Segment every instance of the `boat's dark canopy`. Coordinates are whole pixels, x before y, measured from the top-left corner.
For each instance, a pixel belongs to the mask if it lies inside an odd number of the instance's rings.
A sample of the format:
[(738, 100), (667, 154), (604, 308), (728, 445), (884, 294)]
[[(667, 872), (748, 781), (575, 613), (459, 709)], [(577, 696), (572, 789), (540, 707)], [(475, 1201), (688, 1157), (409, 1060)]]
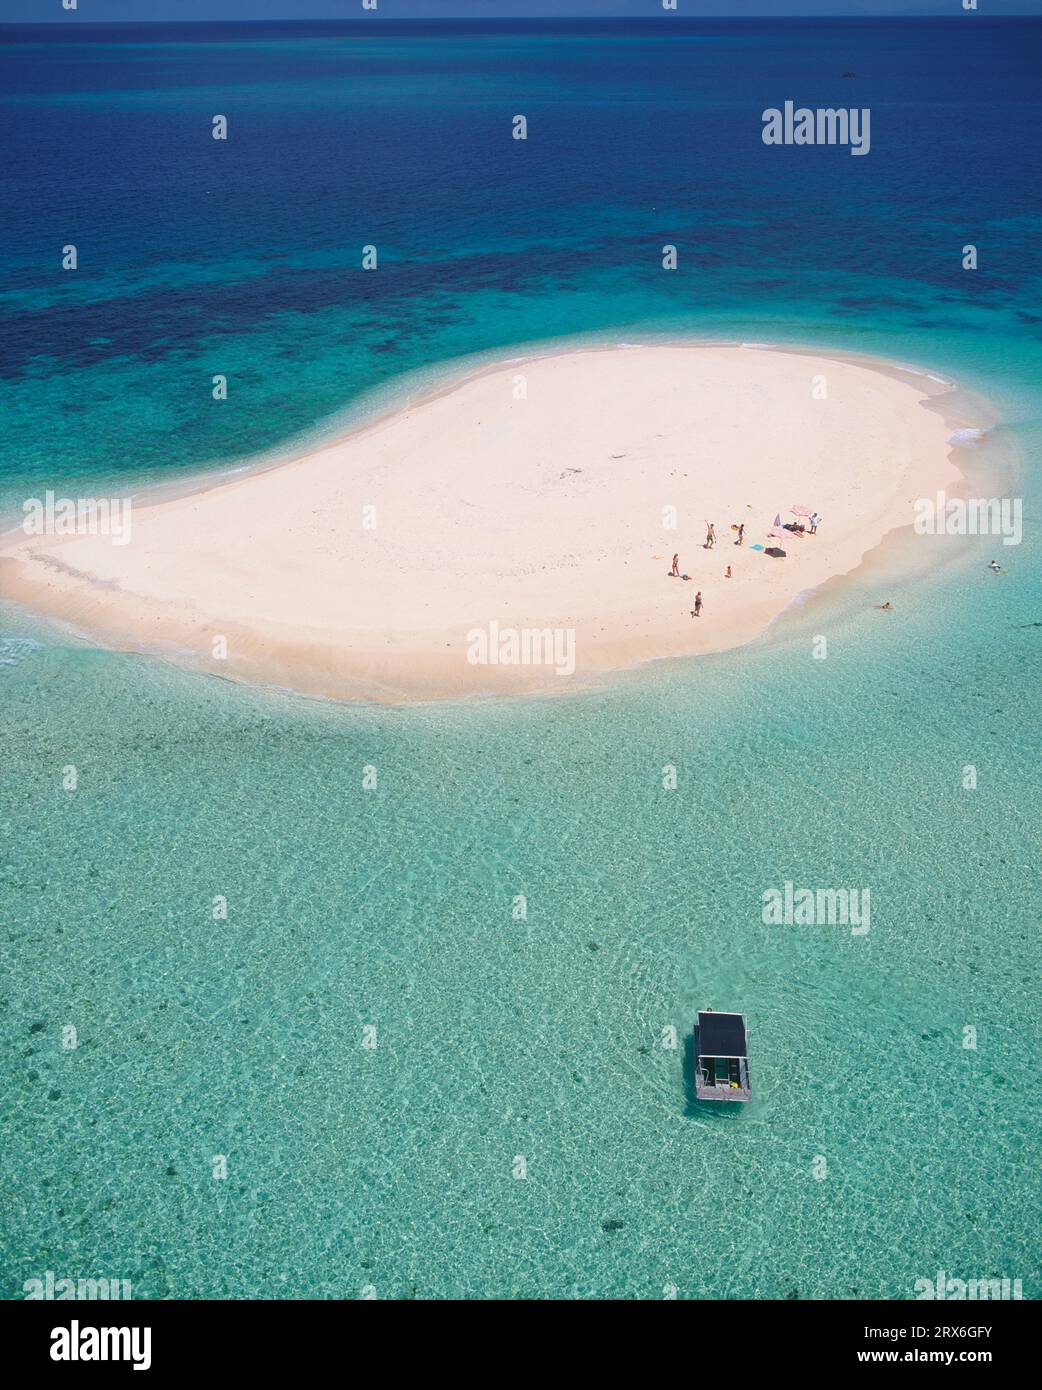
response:
[(699, 1055), (711, 1057), (747, 1057), (747, 1050), (744, 1020), (741, 1015), (732, 1013), (698, 1012), (698, 1027), (699, 1033), (697, 1050)]

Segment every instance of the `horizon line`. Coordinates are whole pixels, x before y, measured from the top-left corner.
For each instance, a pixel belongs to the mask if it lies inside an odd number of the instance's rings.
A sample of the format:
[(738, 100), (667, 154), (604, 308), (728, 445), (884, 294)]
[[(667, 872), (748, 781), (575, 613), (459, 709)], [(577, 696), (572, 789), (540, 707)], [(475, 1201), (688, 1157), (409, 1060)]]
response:
[[(77, 17), (71, 20), (58, 16), (48, 19), (22, 20), (0, 20), (0, 27), (47, 27), (64, 24), (77, 28), (100, 27), (141, 27), (147, 25), (183, 26), (254, 25), (263, 26), (319, 23), (343, 26), (454, 23), (493, 25), (520, 22), (535, 24), (580, 24), (631, 23), (647, 25), (658, 24), (666, 15), (560, 15), (442, 16), (387, 16), (378, 14), (376, 18), (317, 16), (263, 19), (251, 18), (211, 18), (173, 19), (147, 18), (96, 20)], [(920, 13), (897, 14), (814, 14), (788, 15), (753, 13), (737, 16), (723, 14), (673, 15), (668, 22), (675, 24), (713, 22), (742, 23), (753, 20), (789, 23), (824, 20), (854, 23), (916, 20), (951, 22), (961, 22), (961, 13)], [(1042, 21), (1042, 13), (979, 14), (976, 21)]]

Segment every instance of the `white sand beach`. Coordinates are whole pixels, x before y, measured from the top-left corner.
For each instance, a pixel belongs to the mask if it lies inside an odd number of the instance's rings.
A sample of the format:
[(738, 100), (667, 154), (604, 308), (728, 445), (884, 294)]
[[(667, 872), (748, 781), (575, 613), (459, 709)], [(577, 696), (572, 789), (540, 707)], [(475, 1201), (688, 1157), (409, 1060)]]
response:
[[(893, 528), (911, 525), (914, 499), (959, 485), (943, 418), (923, 404), (938, 388), (865, 365), (797, 352), (727, 346), (674, 345), (585, 350), (500, 365), (448, 384), (441, 392), (278, 467), (200, 482), (201, 491), (134, 507), (129, 544), (104, 535), (7, 534), (0, 548), (2, 592), (40, 612), (66, 619), (108, 647), (165, 654), (221, 674), (332, 698), (401, 701), (484, 693), (559, 690), (643, 660), (722, 650), (756, 639), (796, 594), (849, 571)], [(786, 541), (784, 560), (761, 552), (776, 513), (789, 522), (792, 504), (807, 504), (824, 517), (818, 533)], [(510, 632), (519, 633), (518, 655), (551, 656), (541, 642), (519, 643), (523, 633), (561, 631), (554, 659), (480, 664), (475, 630), (492, 634), (491, 651), (511, 657)], [(667, 577), (675, 551), (687, 580)], [(715, 523), (717, 544), (706, 550), (706, 521)], [(690, 616), (696, 590), (703, 596), (701, 617)], [(740, 548), (730, 526), (746, 525)]]

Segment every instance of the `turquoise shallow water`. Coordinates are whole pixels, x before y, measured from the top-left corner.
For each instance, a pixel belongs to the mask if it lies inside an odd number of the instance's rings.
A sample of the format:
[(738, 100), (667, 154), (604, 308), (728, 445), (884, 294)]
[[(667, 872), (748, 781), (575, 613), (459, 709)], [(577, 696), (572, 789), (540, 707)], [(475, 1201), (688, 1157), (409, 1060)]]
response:
[[(1037, 662), (1038, 629), (1009, 631), (1010, 611), (971, 574), (930, 599), (976, 607), (956, 660), (920, 588), (914, 614), (887, 629), (856, 608), (829, 621), (830, 658), (813, 662), (805, 631), (725, 658), (671, 666), (577, 698), (384, 712), (326, 706), (192, 677), (161, 664), (48, 641), (3, 674), (15, 749), (8, 882), (21, 909), (7, 948), (15, 1027), (4, 1035), (17, 1080), (6, 1112), (8, 1225), (19, 1276), (40, 1268), (129, 1271), (139, 1296), (356, 1295), (371, 1282), (382, 1296), (656, 1296), (671, 1282), (686, 1296), (902, 1297), (937, 1268), (1003, 1273), (1035, 1283), (1037, 936), (1033, 915), (1037, 715), (996, 678), (990, 625), (1003, 624), (1010, 672)], [(664, 1026), (683, 1032), (706, 1002), (750, 1015), (756, 1099), (745, 1113), (696, 1114), (681, 1052), (661, 1047)], [(760, 892), (784, 882), (871, 886), (872, 930), (859, 939), (838, 928), (764, 928)], [(59, 774), (71, 757), (80, 769), (79, 790), (62, 791)], [(213, 894), (228, 895), (228, 925), (209, 920)], [(75, 682), (76, 709), (40, 699)], [(75, 1023), (79, 1050), (61, 1052), (59, 1028)], [(977, 791), (960, 787), (966, 761), (979, 767)], [(661, 790), (664, 764), (678, 767), (679, 789)], [(210, 1177), (215, 1154), (228, 1155), (228, 1180)], [(528, 921), (512, 920), (515, 894), (528, 898)], [(363, 1025), (377, 1025), (376, 1051), (361, 1048)], [(965, 1025), (978, 1028), (977, 1051), (960, 1046)], [(377, 767), (377, 789), (361, 789), (365, 764)], [(529, 1162), (527, 1180), (511, 1177), (516, 1155)]]
[[(420, 323), (446, 273), (412, 274), (393, 313), (336, 297), (329, 280), (268, 280), (261, 300), (207, 299), (196, 282), (166, 301), (178, 237), (153, 262), (107, 236), (111, 283), (92, 289), (116, 347), (91, 357), (75, 323), (50, 318), (53, 284), (26, 285), (24, 338), (52, 353), (5, 360), (6, 514), (45, 478), (151, 483), (321, 427), (369, 388), (459, 357), (577, 334), (698, 333), (876, 353), (947, 374), (995, 404), (997, 447), (1022, 458), (1025, 543), (943, 540), (909, 580), (870, 565), (738, 653), (644, 668), (572, 697), (390, 709), (342, 707), (212, 680), (155, 660), (104, 652), (7, 604), (0, 607), (0, 689), (4, 693), (4, 1106), (0, 1109), (5, 1297), (40, 1275), (130, 1278), (136, 1297), (464, 1297), (696, 1297), (909, 1298), (919, 1277), (1020, 1277), (1026, 1297), (1040, 1295), (1038, 871), (1042, 363), (1030, 307), (1036, 259), (1004, 242), (1002, 272), (980, 290), (918, 270), (927, 223), (954, 238), (961, 212), (901, 203), (924, 167), (880, 142), (880, 174), (856, 196), (858, 254), (886, 233), (908, 238), (866, 265), (824, 222), (805, 234), (833, 258), (781, 248), (777, 280), (749, 265), (767, 247), (755, 189), (732, 210), (750, 225), (713, 244), (680, 299), (610, 249), (514, 281), (531, 258), (508, 205), (497, 233), (507, 261), (468, 262), (446, 320)], [(754, 1102), (731, 1110), (695, 1104), (684, 1037), (703, 1006), (741, 1009), (750, 1019)], [(607, 72), (596, 44), (544, 90), (548, 120), (629, 100), (647, 112), (662, 81), (685, 110), (684, 73), (648, 56), (644, 69)], [(871, 931), (763, 926), (760, 894), (785, 883), (871, 888)], [(161, 124), (178, 101), (101, 93), (16, 97), (36, 121), (139, 106)], [(198, 414), (184, 380), (209, 371), (216, 340), (249, 378), (220, 424)], [(613, 227), (639, 216), (646, 190), (632, 130), (621, 173), (592, 124), (579, 141), (619, 174)], [(988, 189), (992, 234), (1029, 246), (999, 145)], [(283, 42), (241, 61), (260, 105), (285, 105)], [(537, 188), (556, 236), (581, 242), (583, 219), (548, 166)], [(269, 209), (269, 247), (304, 263), (315, 226)], [(184, 83), (215, 55), (200, 43), (176, 55), (134, 50)], [(469, 218), (441, 227), (451, 246), (497, 245), (473, 198)], [(840, 44), (803, 35), (809, 73), (848, 65)], [(914, 47), (879, 99), (908, 100), (922, 57)], [(787, 57), (767, 38), (740, 67), (747, 83)], [(969, 131), (958, 157), (985, 178), (989, 135)], [(252, 244), (239, 240), (210, 270), (227, 285)], [(920, 102), (954, 102), (959, 63)], [(336, 85), (306, 120), (342, 120)], [(308, 38), (290, 53), (301, 65), (329, 57)], [(997, 549), (1010, 574), (999, 580), (983, 569)], [(871, 75), (883, 60), (869, 47), (856, 63)], [(227, 896), (228, 922), (211, 920), (216, 894)], [(812, 660), (811, 638), (824, 633), (830, 656)], [(140, 327), (160, 302), (171, 318)], [(701, 94), (718, 115), (727, 92)], [(885, 25), (878, 51), (897, 63)]]

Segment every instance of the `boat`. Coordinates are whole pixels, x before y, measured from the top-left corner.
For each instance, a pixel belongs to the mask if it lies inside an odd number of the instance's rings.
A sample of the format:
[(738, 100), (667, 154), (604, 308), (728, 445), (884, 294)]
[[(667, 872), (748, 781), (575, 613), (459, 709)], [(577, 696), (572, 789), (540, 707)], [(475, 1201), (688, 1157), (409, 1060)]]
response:
[(748, 1102), (751, 1098), (750, 1079), (747, 1052), (745, 1015), (705, 1010), (698, 1013), (694, 1031), (696, 1061), (695, 1090), (697, 1099)]

